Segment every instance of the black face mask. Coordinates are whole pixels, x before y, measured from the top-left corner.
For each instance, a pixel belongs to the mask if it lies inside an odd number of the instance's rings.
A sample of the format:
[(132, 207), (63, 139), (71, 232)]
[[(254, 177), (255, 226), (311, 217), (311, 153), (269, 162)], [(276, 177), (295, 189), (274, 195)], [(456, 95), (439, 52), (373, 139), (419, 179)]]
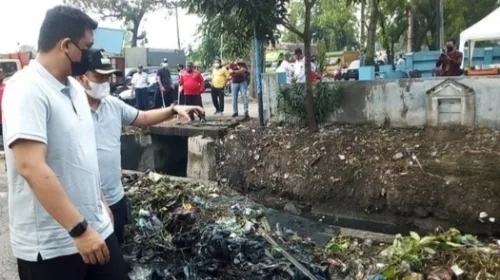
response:
[(453, 50), (453, 46), (446, 46), (447, 51), (450, 52)]
[(67, 57), (71, 63), (71, 76), (80, 76), (84, 74), (88, 71), (89, 65), (89, 60), (90, 50), (88, 49), (83, 49), (83, 50), (76, 44), (72, 42), (80, 51), (81, 53), (80, 62), (73, 62), (67, 53), (66, 54)]

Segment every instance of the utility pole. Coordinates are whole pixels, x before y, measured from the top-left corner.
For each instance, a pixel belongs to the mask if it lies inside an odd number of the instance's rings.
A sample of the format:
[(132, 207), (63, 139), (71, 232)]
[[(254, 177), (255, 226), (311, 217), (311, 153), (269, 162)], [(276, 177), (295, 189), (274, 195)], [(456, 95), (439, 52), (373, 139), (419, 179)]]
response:
[[(220, 59), (222, 62), (223, 58), (223, 33), (221, 33), (220, 40)], [(222, 28), (224, 25), (222, 21), (222, 23)], [(221, 29), (224, 30), (224, 28)]]
[(408, 22), (407, 41), (407, 52), (412, 52), (413, 50), (413, 43), (414, 23), (414, 1), (412, 0), (408, 0), (409, 5), (408, 6)]
[(256, 92), (258, 100), (258, 108), (259, 122), (261, 126), (265, 126), (264, 114), (262, 90), (261, 69), (262, 69), (261, 46), (260, 41), (258, 40), (256, 23), (254, 23), (254, 41), (253, 39), (255, 53), (254, 53), (255, 65), (254, 63), (255, 80)]
[(444, 35), (444, 11), (443, 0), (437, 0), (439, 3), (439, 39), (440, 47), (443, 47), (445, 42)]
[(175, 9), (176, 22), (177, 36), (177, 43), (179, 51), (181, 49), (180, 36), (179, 22), (178, 13), (178, 7), (176, 4)]

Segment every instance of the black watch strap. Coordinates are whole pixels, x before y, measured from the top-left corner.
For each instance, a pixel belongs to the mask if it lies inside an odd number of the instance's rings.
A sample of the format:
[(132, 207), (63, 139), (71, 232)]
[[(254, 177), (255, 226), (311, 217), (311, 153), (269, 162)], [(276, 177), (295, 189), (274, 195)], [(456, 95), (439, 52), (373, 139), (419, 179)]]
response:
[(87, 230), (88, 224), (86, 220), (84, 219), (83, 221), (77, 224), (74, 228), (69, 231), (69, 235), (73, 238), (76, 238), (80, 236)]

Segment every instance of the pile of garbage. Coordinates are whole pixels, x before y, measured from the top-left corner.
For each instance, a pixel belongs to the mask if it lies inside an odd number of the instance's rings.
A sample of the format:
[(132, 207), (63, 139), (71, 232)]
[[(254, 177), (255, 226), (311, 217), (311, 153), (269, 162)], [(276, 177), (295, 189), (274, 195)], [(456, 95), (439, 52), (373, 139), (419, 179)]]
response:
[(123, 250), (127, 261), (132, 264), (131, 278), (135, 280), (185, 279), (191, 280), (228, 279), (276, 279), (312, 279), (325, 280), (330, 278), (327, 274), (327, 265), (321, 266), (314, 255), (316, 247), (313, 242), (298, 237), (295, 233), (285, 229), (271, 232), (261, 209), (256, 209), (237, 203), (229, 207), (216, 202), (221, 196), (216, 186), (210, 186), (197, 183), (174, 181), (154, 173), (150, 173), (144, 176), (126, 176), (124, 184), (132, 206), (133, 223), (128, 229)]
[(133, 209), (133, 224), (128, 227), (125, 244), (123, 250), (127, 260), (132, 265), (131, 280), (185, 279), (189, 280), (234, 279), (256, 280), (260, 279), (375, 280), (449, 280), (457, 279), (486, 280), (500, 280), (500, 241), (495, 239), (479, 240), (474, 236), (461, 234), (457, 229), (444, 230), (440, 229), (424, 237), (412, 231), (408, 236), (397, 235), (391, 245), (367, 239), (363, 240), (341, 235), (335, 236), (324, 246), (318, 246), (307, 238), (302, 238), (291, 230), (277, 226), (272, 228), (264, 215), (264, 209), (244, 201), (225, 196), (216, 185), (173, 180), (155, 173), (148, 173), (142, 176), (136, 175), (124, 176), (124, 185)]
[(369, 240), (360, 241), (346, 236), (336, 236), (324, 248), (324, 257), (330, 265), (330, 273), (338, 278), (331, 279), (382, 280), (466, 280), (489, 280), (500, 279), (500, 241), (492, 239), (486, 242), (480, 242), (474, 235), (463, 235), (456, 229), (445, 230), (437, 229), (435, 233), (422, 237), (417, 232), (410, 232), (409, 236), (397, 235), (392, 244), (374, 244)]

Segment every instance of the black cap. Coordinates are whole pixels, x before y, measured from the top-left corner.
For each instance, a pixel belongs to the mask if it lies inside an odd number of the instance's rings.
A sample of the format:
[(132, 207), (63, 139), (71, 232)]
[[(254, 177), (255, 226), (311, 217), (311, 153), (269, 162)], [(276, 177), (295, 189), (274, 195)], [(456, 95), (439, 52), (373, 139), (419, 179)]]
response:
[(162, 61), (162, 63), (168, 63), (168, 59), (167, 58), (163, 58)]
[(89, 70), (97, 73), (103, 75), (110, 75), (114, 74), (117, 76), (123, 76), (123, 73), (117, 69), (112, 66), (111, 60), (109, 56), (105, 50), (101, 49), (100, 50), (96, 49), (92, 49), (91, 51), (90, 49), (90, 57)]

